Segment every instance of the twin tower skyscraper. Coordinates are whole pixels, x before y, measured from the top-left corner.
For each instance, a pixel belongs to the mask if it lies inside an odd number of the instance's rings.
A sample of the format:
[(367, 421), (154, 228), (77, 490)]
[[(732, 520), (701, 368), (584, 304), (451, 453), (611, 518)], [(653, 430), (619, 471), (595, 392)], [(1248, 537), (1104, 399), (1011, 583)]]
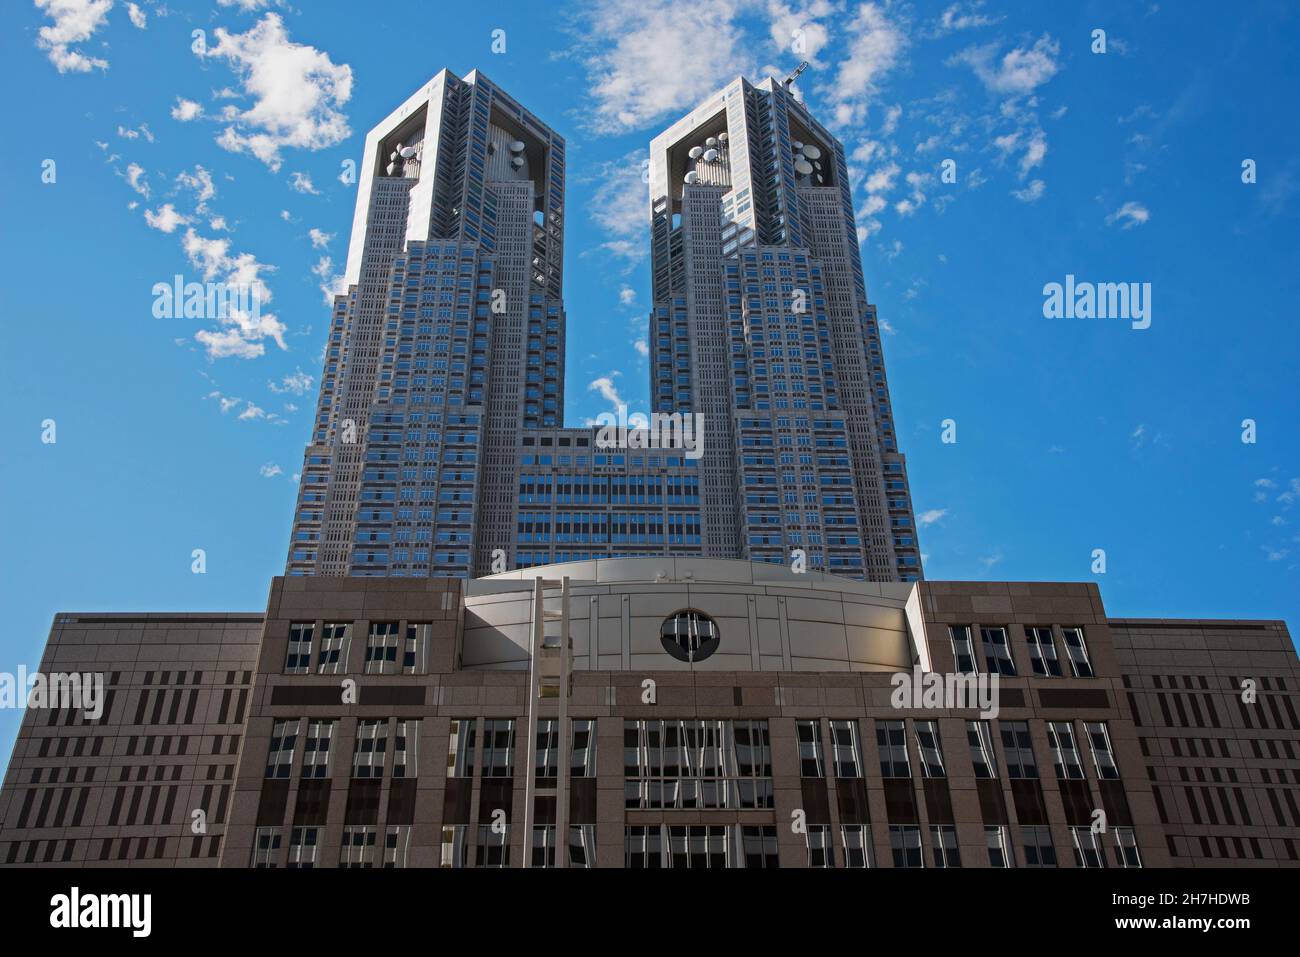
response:
[[(844, 148), (779, 81), (735, 79), (652, 141), (647, 190), (653, 298), (648, 331), (651, 409), (633, 411), (691, 418), (697, 448), (564, 423), (566, 319), (563, 305), (565, 144), (562, 138), (476, 70), (462, 79), (444, 69), (367, 135), (346, 270), (347, 292), (334, 300), (311, 441), (306, 450), (286, 574), (330, 576), (475, 577), (497, 571), (602, 557), (693, 556), (783, 563), (869, 581), (916, 580), (922, 569), (904, 458), (898, 448), (875, 308), (867, 300)], [(621, 174), (645, 180), (647, 170), (632, 168)]]

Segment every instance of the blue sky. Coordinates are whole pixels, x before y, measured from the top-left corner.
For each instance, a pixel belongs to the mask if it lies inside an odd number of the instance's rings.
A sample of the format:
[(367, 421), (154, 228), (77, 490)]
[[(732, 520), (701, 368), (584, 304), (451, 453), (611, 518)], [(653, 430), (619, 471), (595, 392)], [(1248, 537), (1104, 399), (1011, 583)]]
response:
[[(356, 188), (338, 180), (344, 160), (357, 160), (365, 131), (440, 68), (481, 69), (569, 139), (567, 422), (593, 417), (615, 397), (645, 410), (648, 247), (640, 163), (652, 135), (737, 73), (780, 76), (809, 58), (799, 89), (812, 109), (837, 131), (850, 156), (869, 294), (888, 328), (885, 349), (901, 445), (907, 455), (928, 578), (1098, 581), (1111, 615), (1282, 618), (1300, 624), (1300, 351), (1296, 329), (1300, 145), (1296, 122), (1298, 11), (1285, 3), (1199, 4), (879, 3), (718, 0), (702, 11), (662, 0), (462, 4), (454, 21), (427, 2), (356, 2), (14, 0), (0, 12), (0, 79), (9, 90), (0, 155), (0, 248), (6, 267), (0, 473), (0, 607), (9, 626), (0, 645), (0, 671), (36, 666), (54, 612), (86, 610), (258, 610), (285, 557), (295, 486), (318, 381), (328, 288), (343, 268)], [(154, 283), (211, 274), (257, 276), (272, 294), (257, 328), (152, 316)], [(1152, 324), (1142, 331), (1120, 320), (1044, 319), (1043, 287), (1070, 274), (1082, 281), (1151, 283)], [(0, 712), (0, 749), (7, 751), (20, 715)], [(191, 574), (192, 549), (206, 550), (207, 574)], [(942, 420), (956, 420), (957, 442), (941, 442)], [(1106, 550), (1106, 574), (1092, 574), (1092, 551)], [(1255, 160), (1257, 182), (1242, 183), (1244, 159)], [(1257, 442), (1241, 442), (1246, 418), (1256, 421)], [(58, 441), (41, 442), (49, 418)]]

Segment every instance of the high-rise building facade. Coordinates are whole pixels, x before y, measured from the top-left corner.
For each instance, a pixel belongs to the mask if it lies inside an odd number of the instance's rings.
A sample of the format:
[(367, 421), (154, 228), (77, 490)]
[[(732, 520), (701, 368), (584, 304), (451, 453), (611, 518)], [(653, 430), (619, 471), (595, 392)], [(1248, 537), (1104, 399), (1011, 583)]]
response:
[(444, 70), (367, 135), (347, 269), (348, 292), (335, 299), (312, 441), (306, 452), (287, 574), (461, 578), (561, 561), (640, 555), (736, 558), (788, 564), (799, 551), (810, 569), (877, 581), (916, 580), (920, 562), (903, 457), (897, 447), (875, 311), (867, 301), (843, 148), (779, 82), (737, 79), (653, 141), (648, 170), (653, 302), (649, 338), (651, 413), (694, 417), (699, 448), (611, 446), (596, 428), (563, 427), (565, 320), (562, 298), (565, 146), (561, 137), (476, 71), (461, 80)]

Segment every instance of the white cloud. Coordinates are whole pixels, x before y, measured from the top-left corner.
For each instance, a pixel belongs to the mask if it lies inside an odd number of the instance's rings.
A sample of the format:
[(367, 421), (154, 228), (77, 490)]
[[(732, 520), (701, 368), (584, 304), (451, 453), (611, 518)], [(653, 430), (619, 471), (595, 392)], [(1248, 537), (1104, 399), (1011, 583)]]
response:
[(875, 3), (860, 3), (854, 17), (845, 25), (847, 49), (833, 80), (820, 90), (834, 107), (834, 122), (840, 125), (860, 123), (864, 119), (869, 102), (879, 91), (879, 84), (901, 61), (909, 41), (902, 27), (889, 19), (882, 7)]
[(1122, 229), (1126, 230), (1147, 223), (1150, 218), (1150, 212), (1146, 207), (1136, 201), (1127, 201), (1119, 208), (1107, 216), (1105, 221), (1108, 226), (1118, 222), (1122, 223)]
[(887, 166), (879, 168), (869, 175), (865, 184), (866, 191), (870, 194), (887, 192), (893, 189), (895, 179), (900, 171), (900, 167), (896, 163), (892, 163)]
[(629, 306), (635, 304), (636, 298), (636, 293), (634, 289), (629, 286), (625, 285), (620, 288), (619, 295), (620, 304), (624, 306)]
[(279, 464), (267, 463), (260, 467), (259, 474), (266, 478), (272, 478), (284, 473)]
[(335, 296), (346, 293), (347, 289), (346, 276), (334, 273), (332, 258), (328, 256), (322, 256), (312, 270), (322, 281), (320, 286), (325, 304), (329, 305), (333, 303)]
[(998, 44), (994, 43), (967, 49), (958, 54), (953, 60), (970, 66), (988, 90), (997, 94), (1020, 95), (1029, 94), (1052, 78), (1060, 70), (1055, 58), (1059, 53), (1059, 43), (1045, 33), (1030, 48), (1018, 47), (1008, 52), (995, 62)]
[(125, 177), (130, 187), (137, 193), (147, 199), (150, 197), (150, 188), (146, 180), (146, 174), (144, 169), (136, 163), (129, 163)]
[(194, 192), (199, 211), (203, 210), (204, 204), (216, 195), (216, 190), (210, 171), (197, 163), (192, 171), (183, 171), (177, 175), (176, 180), (179, 185)]
[(931, 509), (917, 514), (917, 526), (923, 528), (938, 522), (947, 515), (947, 509)]
[(231, 104), (222, 117), (230, 123), (216, 140), (224, 149), (253, 154), (274, 171), (280, 170), (282, 148), (301, 148), (317, 150), (336, 145), (352, 133), (341, 109), (352, 96), (352, 70), (347, 64), (334, 64), (327, 54), (310, 46), (291, 42), (279, 14), (269, 13), (243, 35), (220, 28), (214, 30), (218, 43), (207, 50), (205, 56), (225, 59), (239, 78), (242, 95), (254, 99), (253, 105), (244, 111)]
[(145, 209), (144, 216), (149, 227), (156, 229), (168, 234), (173, 233), (179, 225), (187, 224), (191, 222), (190, 218), (176, 211), (171, 203), (166, 203), (161, 206), (156, 213), (151, 210)]
[(253, 402), (248, 401), (244, 410), (239, 415), (239, 420), (253, 420), (267, 417), (265, 410), (257, 406)]
[(326, 248), (336, 234), (326, 233), (318, 228), (313, 228), (309, 229), (309, 234), (313, 248)]
[(199, 236), (191, 226), (182, 238), (182, 246), (192, 265), (202, 271), (205, 282), (218, 278), (228, 286), (235, 285), (255, 289), (259, 308), (254, 313), (233, 309), (221, 320), (222, 328), (201, 330), (194, 336), (206, 349), (210, 359), (230, 357), (251, 358), (262, 355), (265, 350), (264, 339), (272, 339), (282, 351), (287, 349), (284, 339), (285, 326), (274, 314), (261, 311), (261, 307), (270, 302), (271, 294), (262, 277), (263, 272), (275, 272), (275, 267), (261, 263), (250, 253), (230, 254), (230, 240), (225, 238), (207, 238)]
[(597, 173), (599, 183), (588, 206), (590, 217), (610, 239), (600, 247), (614, 255), (637, 263), (649, 253), (643, 237), (649, 226), (649, 187), (642, 177), (646, 154), (640, 150), (627, 153), (622, 159), (602, 164)]
[(615, 406), (624, 404), (614, 384), (612, 377), (620, 374), (615, 372), (608, 376), (599, 377), (588, 384), (588, 390), (598, 392), (606, 401)]
[(155, 142), (155, 137), (149, 129), (147, 124), (143, 123), (137, 128), (129, 128), (119, 124), (117, 128), (117, 135), (121, 138), (131, 140), (135, 140), (143, 137), (147, 142), (151, 143)]
[(127, 5), (129, 19), (136, 28), (143, 30), (147, 28), (147, 17), (143, 10), (135, 3), (129, 2)]
[(1035, 179), (1028, 184), (1025, 188), (1012, 191), (1011, 195), (1022, 202), (1029, 203), (1037, 202), (1045, 193), (1045, 184), (1043, 180), (1039, 179)]
[(1042, 164), (1047, 152), (1047, 144), (1045, 134), (1040, 130), (1035, 130), (1029, 139), (1019, 165), (1019, 174), (1021, 179), (1025, 178), (1032, 169)]
[(645, 339), (638, 339), (633, 342), (633, 346), (637, 353), (643, 357), (648, 357), (650, 352), (648, 344)]
[(992, 554), (980, 558), (979, 560), (986, 570), (991, 569), (1003, 560), (1003, 555), (1000, 548)]
[(75, 72), (90, 72), (95, 69), (106, 70), (109, 65), (108, 60), (86, 55), (71, 45), (87, 42), (106, 21), (106, 17), (113, 5), (112, 0), (34, 0), (35, 6), (53, 21), (52, 25), (42, 26), (38, 32), (37, 46), (47, 52), (48, 58), (60, 73)]
[(204, 107), (198, 102), (177, 96), (176, 104), (171, 110), (171, 116), (181, 122), (188, 122), (201, 117), (204, 113)]
[(319, 191), (315, 187), (309, 174), (295, 171), (291, 174), (290, 185), (293, 190), (300, 193), (311, 195), (319, 195)]
[[(817, 20), (835, 12), (830, 0), (805, 0), (798, 10), (778, 0), (767, 0), (766, 8), (770, 23), (770, 34), (774, 47), (782, 51), (791, 51), (811, 63), (817, 63), (817, 53), (825, 47), (829, 39), (829, 33), (826, 27)], [(801, 47), (795, 52), (794, 46), (796, 38), (800, 41)]]
[(739, 73), (751, 71), (750, 56), (741, 50), (742, 38), (736, 17), (747, 4), (746, 0), (715, 0), (706, 4), (687, 5), (671, 0), (597, 0), (584, 10), (577, 53), (587, 73), (589, 93), (595, 103), (589, 125), (602, 132), (619, 132), (641, 128), (664, 117), (691, 107)]
[(973, 3), (968, 11), (963, 11), (961, 3), (954, 3), (943, 11), (936, 25), (936, 33), (944, 34), (991, 25), (999, 22), (1002, 18), (987, 17), (975, 11), (982, 7), (982, 3)]
[(311, 389), (314, 381), (313, 377), (298, 368), (294, 373), (284, 376), (279, 383), (269, 382), (268, 386), (272, 392), (280, 394), (289, 393), (296, 395), (303, 395)]

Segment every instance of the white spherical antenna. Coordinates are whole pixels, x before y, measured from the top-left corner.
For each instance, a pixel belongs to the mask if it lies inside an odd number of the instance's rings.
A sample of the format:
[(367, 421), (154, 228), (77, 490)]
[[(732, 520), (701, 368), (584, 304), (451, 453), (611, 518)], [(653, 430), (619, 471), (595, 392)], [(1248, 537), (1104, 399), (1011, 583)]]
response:
[(517, 169), (523, 167), (524, 160), (522, 156), (517, 155), (511, 158), (511, 165)]
[(729, 138), (729, 134), (725, 131), (718, 134), (718, 140), (723, 143), (727, 142)]
[(717, 160), (719, 153), (716, 149), (711, 148), (704, 152), (703, 159), (707, 162), (712, 162)]
[(714, 147), (717, 145), (718, 141), (717, 137), (711, 136), (706, 139), (705, 143), (706, 147)]
[(698, 178), (698, 173), (693, 170), (686, 173), (683, 181), (687, 184), (693, 184), (697, 182)]
[(703, 148), (699, 146), (693, 146), (688, 152), (689, 157), (693, 159), (698, 159), (704, 152)]
[(521, 141), (515, 140), (510, 143), (509, 146), (510, 151), (514, 153), (520, 153), (524, 151), (526, 145)]
[(796, 140), (793, 143), (793, 149), (797, 151), (803, 149), (804, 144), (800, 141)]
[(415, 155), (417, 151), (415, 146), (411, 146), (409, 147), (405, 147), (399, 150), (401, 157), (405, 159), (409, 158)]

